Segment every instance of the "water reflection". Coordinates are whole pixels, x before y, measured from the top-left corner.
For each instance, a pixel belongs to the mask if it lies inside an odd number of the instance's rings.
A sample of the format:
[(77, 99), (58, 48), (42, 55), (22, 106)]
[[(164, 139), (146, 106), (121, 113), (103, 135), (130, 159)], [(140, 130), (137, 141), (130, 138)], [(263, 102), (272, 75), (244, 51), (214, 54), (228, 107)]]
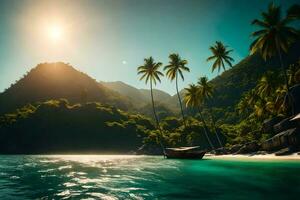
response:
[[(254, 162), (248, 163), (243, 161), (237, 162), (232, 162), (224, 160), (183, 161), (179, 160), (168, 160), (161, 157), (140, 156), (106, 155), (54, 155), (50, 156), (0, 156), (0, 199), (116, 199), (228, 199), (232, 199), (234, 195), (242, 195), (251, 192), (245, 199), (250, 199), (254, 197), (260, 199), (262, 192), (273, 192), (272, 199), (279, 199), (280, 195), (275, 193), (282, 192), (288, 192), (290, 196), (299, 195), (300, 183), (300, 176), (298, 172), (300, 168), (300, 163), (266, 163)], [(289, 182), (289, 187), (282, 183), (281, 178)], [(236, 192), (232, 193), (232, 188), (236, 188)], [(290, 172), (294, 172), (293, 176)]]

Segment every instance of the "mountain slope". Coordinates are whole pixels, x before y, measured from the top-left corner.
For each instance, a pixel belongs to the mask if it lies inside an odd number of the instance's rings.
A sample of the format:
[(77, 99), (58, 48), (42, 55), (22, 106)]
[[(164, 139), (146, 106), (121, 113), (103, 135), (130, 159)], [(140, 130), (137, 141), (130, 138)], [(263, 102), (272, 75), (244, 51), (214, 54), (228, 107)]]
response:
[[(231, 69), (224, 72), (219, 76), (218, 76), (210, 81), (214, 86), (215, 90), (215, 94), (213, 99), (210, 103), (210, 107), (218, 107), (225, 108), (229, 106), (235, 106), (240, 99), (242, 94), (247, 91), (251, 89), (256, 85), (257, 81), (261, 78), (263, 74), (270, 70), (274, 71), (278, 71), (278, 73), (282, 71), (279, 64), (279, 60), (276, 56), (266, 61), (263, 60), (260, 55), (256, 54), (247, 57), (237, 64)], [(298, 61), (300, 57), (300, 43), (298, 43), (289, 49), (289, 54), (284, 54), (283, 59), (286, 67)]]
[[(136, 107), (142, 107), (151, 102), (150, 90), (146, 89), (138, 89), (125, 83), (120, 81), (115, 81), (117, 82), (99, 82), (106, 87), (119, 93), (124, 96), (128, 97), (131, 101)], [(163, 103), (171, 99), (171, 95), (165, 92), (160, 90), (154, 89), (153, 92), (154, 97), (156, 102), (160, 102)]]
[[(163, 103), (169, 100), (172, 96), (169, 94), (161, 90), (155, 89), (153, 89), (153, 95), (155, 99), (155, 101)], [(148, 101), (150, 102), (151, 100), (150, 90), (148, 89), (140, 89), (141, 92)]]
[(0, 113), (8, 112), (32, 102), (43, 101), (50, 99), (66, 98), (71, 102), (75, 103), (79, 102), (96, 101), (107, 104), (113, 105), (126, 110), (132, 106), (128, 99), (98, 83), (98, 82), (87, 75), (78, 71), (71, 66), (61, 62), (56, 63), (43, 63), (38, 65), (22, 78), (10, 87), (0, 94), (0, 105), (6, 105), (0, 108)]

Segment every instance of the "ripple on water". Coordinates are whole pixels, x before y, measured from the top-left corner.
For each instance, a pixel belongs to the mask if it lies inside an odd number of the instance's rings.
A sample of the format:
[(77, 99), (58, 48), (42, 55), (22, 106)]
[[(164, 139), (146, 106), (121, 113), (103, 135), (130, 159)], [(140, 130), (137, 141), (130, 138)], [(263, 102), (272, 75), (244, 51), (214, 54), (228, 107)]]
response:
[(20, 177), (18, 176), (10, 176), (10, 179), (20, 179)]
[(91, 192), (86, 194), (92, 196), (90, 197), (95, 197), (99, 198), (103, 200), (117, 200), (119, 199), (111, 195), (100, 193), (95, 192)]
[(65, 187), (73, 187), (78, 185), (75, 183), (69, 182), (67, 182), (63, 184)]
[(63, 199), (69, 198), (71, 195), (71, 194), (70, 190), (65, 190), (61, 192), (56, 194), (56, 196), (57, 196)]
[(71, 169), (72, 167), (72, 165), (64, 165), (66, 166), (62, 166), (58, 167), (58, 170)]
[[(288, 194), (292, 197), (299, 197), (300, 177), (300, 164), (289, 165), (285, 163), (281, 165), (255, 162), (251, 164), (215, 160), (193, 161), (165, 160), (160, 157), (150, 157), (136, 156), (132, 157), (120, 156), (17, 156), (15, 157), (5, 157), (5, 159), (0, 159), (0, 200), (3, 196), (8, 198), (15, 197), (21, 199), (25, 199), (29, 197), (33, 199), (113, 199), (201, 199), (225, 199), (223, 197), (233, 197), (232, 188), (241, 193), (250, 191), (248, 199), (258, 199), (267, 193), (274, 194), (272, 200), (276, 199), (284, 199), (283, 194)], [(27, 188), (22, 188), (25, 183)]]
[(39, 173), (47, 173), (55, 171), (55, 169), (47, 169), (43, 170), (38, 170)]

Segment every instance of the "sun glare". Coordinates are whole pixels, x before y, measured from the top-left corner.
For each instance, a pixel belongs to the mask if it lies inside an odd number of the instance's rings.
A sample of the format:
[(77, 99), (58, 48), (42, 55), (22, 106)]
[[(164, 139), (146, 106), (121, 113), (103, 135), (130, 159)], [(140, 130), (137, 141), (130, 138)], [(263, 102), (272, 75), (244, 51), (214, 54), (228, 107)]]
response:
[(51, 40), (56, 41), (61, 40), (63, 36), (63, 32), (62, 27), (58, 26), (59, 25), (55, 25), (50, 27), (49, 26), (48, 34)]

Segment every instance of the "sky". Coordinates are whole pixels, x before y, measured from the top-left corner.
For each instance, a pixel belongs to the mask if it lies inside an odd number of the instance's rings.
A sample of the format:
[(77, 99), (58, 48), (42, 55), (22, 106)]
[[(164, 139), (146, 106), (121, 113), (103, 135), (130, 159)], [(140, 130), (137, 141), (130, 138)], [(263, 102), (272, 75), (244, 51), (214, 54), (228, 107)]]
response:
[[(249, 54), (250, 34), (256, 29), (251, 24), (252, 19), (259, 18), (261, 12), (266, 9), (270, 1), (257, 0), (126, 0), (0, 0), (0, 92), (22, 77), (28, 71), (40, 63), (61, 61), (70, 64), (80, 71), (84, 72), (99, 81), (122, 81), (138, 88), (147, 88), (144, 82), (139, 81), (137, 74), (137, 67), (143, 64), (143, 59), (150, 56), (166, 65), (168, 64), (168, 54), (177, 52), (182, 58), (187, 60), (191, 73), (185, 73), (185, 80), (179, 82), (179, 87), (183, 88), (195, 81), (201, 76), (206, 76), (210, 79), (218, 75), (218, 71), (211, 73), (211, 63), (206, 63), (206, 58), (210, 56), (209, 46), (213, 45), (215, 41), (221, 41), (230, 48), (234, 50), (231, 55), (235, 60), (234, 65)], [(175, 84), (163, 77), (162, 83), (155, 87), (171, 94), (176, 93)], [(282, 5), (284, 11), (291, 5), (298, 2), (297, 0), (275, 0), (275, 3)]]

